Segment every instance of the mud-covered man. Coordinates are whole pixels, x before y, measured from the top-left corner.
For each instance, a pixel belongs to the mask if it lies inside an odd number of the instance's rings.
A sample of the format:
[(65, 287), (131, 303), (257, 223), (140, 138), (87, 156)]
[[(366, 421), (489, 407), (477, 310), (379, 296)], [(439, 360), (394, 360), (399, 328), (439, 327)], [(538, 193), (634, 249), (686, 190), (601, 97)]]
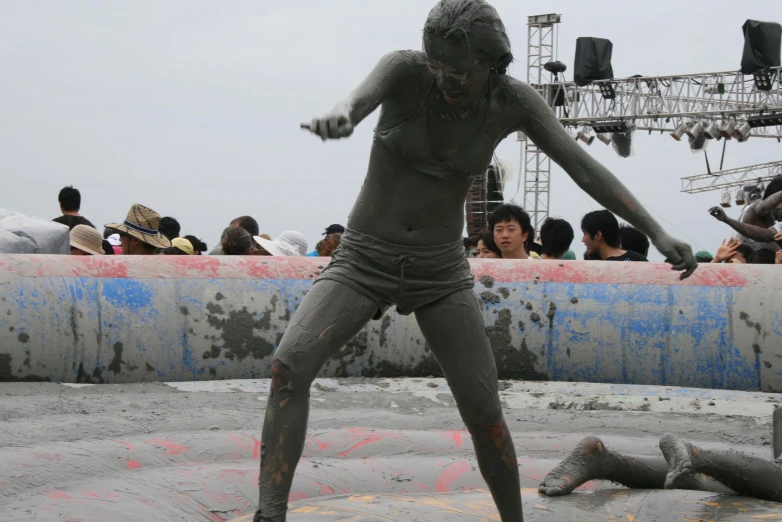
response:
[(462, 419), (471, 434), (480, 470), (488, 485), (503, 521), (522, 521), (522, 514), (517, 459), (498, 396), (497, 372), (462, 242), (465, 198), (474, 179), (487, 169), (497, 144), (514, 132), (523, 131), (591, 196), (648, 235), (654, 244), (686, 278), (697, 266), (689, 246), (667, 235), (626, 188), (573, 140), (535, 89), (506, 74), (512, 59), (509, 39), (496, 10), (483, 0), (441, 0), (430, 12), (423, 30), (423, 51), (397, 51), (384, 56), (365, 80), (327, 115), (302, 125), (324, 140), (348, 137), (362, 120), (381, 106), (365, 180), (352, 211), (340, 247), (299, 306), (274, 355), (271, 366), (272, 382), (262, 436), (259, 507), (254, 521), (284, 521), (293, 476), (305, 443), (310, 385), (321, 367), (372, 318), (378, 319), (393, 304), (401, 315), (413, 313), (451, 388)]

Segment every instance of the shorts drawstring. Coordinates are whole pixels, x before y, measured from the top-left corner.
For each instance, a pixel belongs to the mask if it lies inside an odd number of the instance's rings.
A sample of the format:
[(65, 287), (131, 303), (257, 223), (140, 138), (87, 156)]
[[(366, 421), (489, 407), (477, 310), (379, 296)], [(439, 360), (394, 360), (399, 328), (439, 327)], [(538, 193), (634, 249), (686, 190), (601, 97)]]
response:
[(407, 255), (399, 254), (391, 261), (395, 264), (400, 264), (400, 298), (404, 297), (405, 268), (407, 266), (411, 265), (415, 259), (415, 256)]

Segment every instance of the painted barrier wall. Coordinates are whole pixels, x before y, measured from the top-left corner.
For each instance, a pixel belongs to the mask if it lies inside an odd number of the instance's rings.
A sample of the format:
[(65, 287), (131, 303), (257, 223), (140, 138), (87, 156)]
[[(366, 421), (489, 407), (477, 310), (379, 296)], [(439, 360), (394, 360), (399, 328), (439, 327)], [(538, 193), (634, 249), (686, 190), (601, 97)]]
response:
[[(268, 377), (271, 356), (291, 316), (327, 259), (307, 258), (155, 256), (151, 258), (123, 256), (99, 258), (88, 257), (0, 255), (0, 381), (40, 380), (107, 383)], [(771, 265), (702, 265), (693, 277), (682, 282), (666, 265), (647, 263), (472, 260), (476, 295), (483, 303), (483, 314), (501, 378), (669, 385), (740, 390), (782, 391), (782, 267)], [(381, 320), (370, 322), (323, 370), (322, 376), (417, 376), (440, 375), (413, 316), (400, 316), (390, 310)]]

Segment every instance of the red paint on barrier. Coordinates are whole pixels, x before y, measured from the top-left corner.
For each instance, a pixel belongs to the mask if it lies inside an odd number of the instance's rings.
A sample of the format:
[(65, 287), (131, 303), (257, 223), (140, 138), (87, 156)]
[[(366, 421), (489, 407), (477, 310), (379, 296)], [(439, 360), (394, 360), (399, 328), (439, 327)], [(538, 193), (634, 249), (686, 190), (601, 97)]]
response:
[(383, 439), (380, 437), (371, 437), (357, 443), (350, 448), (338, 454), (338, 456), (343, 457), (347, 456), (354, 451), (373, 443), (374, 443)]
[[(167, 256), (150, 259), (145, 256), (85, 256), (21, 255), (0, 255), (0, 271), (15, 277), (73, 277), (96, 278), (181, 279), (222, 279), (311, 280), (313, 275), (323, 263), (322, 259), (301, 257), (280, 258), (257, 256)], [(475, 277), (490, 276), (498, 283), (548, 283), (622, 284), (724, 287), (742, 287), (762, 278), (764, 273), (762, 265), (702, 264), (691, 277), (683, 281), (678, 281), (678, 273), (671, 270), (670, 266), (662, 263), (615, 263), (576, 261), (554, 261), (538, 260), (532, 263), (509, 260), (493, 260), (469, 259)]]
[(440, 474), (440, 476), (435, 485), (435, 491), (440, 492), (447, 492), (452, 490), (453, 483), (460, 477), (471, 470), (471, 466), (465, 462), (454, 462), (443, 470)]

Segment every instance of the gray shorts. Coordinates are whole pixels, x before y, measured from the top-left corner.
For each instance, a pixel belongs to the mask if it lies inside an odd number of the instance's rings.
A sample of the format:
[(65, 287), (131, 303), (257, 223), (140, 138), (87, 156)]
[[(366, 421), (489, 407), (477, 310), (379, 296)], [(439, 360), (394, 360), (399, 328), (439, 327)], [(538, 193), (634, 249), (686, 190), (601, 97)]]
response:
[(340, 246), (333, 254), (331, 261), (315, 281), (330, 280), (345, 284), (376, 303), (379, 311), (372, 319), (379, 319), (388, 308), (395, 304), (400, 315), (407, 315), (455, 292), (473, 288), (474, 281), (465, 253), (462, 241), (436, 246), (406, 246), (391, 244), (347, 228), (342, 237)]

